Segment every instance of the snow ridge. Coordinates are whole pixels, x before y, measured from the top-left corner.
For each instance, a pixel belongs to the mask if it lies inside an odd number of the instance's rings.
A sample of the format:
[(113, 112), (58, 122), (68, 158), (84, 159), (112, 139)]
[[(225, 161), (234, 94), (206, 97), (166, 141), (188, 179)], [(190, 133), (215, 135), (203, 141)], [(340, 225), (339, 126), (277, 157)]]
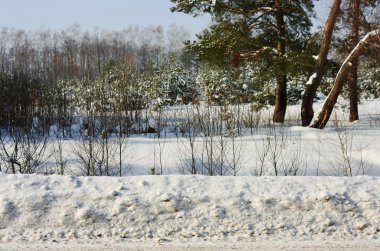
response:
[(104, 243), (126, 241), (130, 242), (159, 241), (262, 241), (281, 240), (302, 241), (355, 239), (360, 240), (379, 240), (380, 233), (380, 178), (363, 176), (353, 178), (331, 177), (214, 177), (192, 176), (146, 176), (115, 178), (105, 177), (46, 176), (30, 175), (8, 175), (0, 174), (0, 243), (19, 242), (32, 243), (49, 241), (57, 243), (82, 239), (98, 241)]

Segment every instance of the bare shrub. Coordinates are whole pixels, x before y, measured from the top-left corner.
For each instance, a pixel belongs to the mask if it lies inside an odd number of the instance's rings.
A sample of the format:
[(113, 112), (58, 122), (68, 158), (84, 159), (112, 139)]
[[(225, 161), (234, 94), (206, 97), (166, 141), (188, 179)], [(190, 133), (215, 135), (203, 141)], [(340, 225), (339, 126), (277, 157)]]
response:
[(334, 175), (343, 176), (349, 176), (364, 175), (369, 173), (369, 167), (366, 163), (365, 149), (369, 147), (369, 143), (360, 141), (356, 132), (355, 129), (343, 126), (342, 122), (335, 119), (333, 131), (335, 136), (329, 140), (331, 147), (332, 157), (326, 157), (326, 161), (329, 168)]
[(263, 129), (263, 134), (256, 135), (252, 139), (255, 145), (254, 165), (252, 167), (252, 174), (257, 176), (268, 175), (273, 175), (277, 176), (282, 175), (286, 176), (293, 175), (291, 176), (299, 175), (303, 164), (303, 153), (300, 134), (296, 135), (292, 135), (288, 128), (284, 126), (279, 126), (275, 124)]
[(4, 132), (3, 134), (0, 130), (0, 143), (1, 147), (0, 154), (2, 162), (5, 163), (6, 168), (4, 172), (19, 173), (41, 173), (45, 174), (52, 173), (52, 170), (47, 169), (43, 170), (42, 168), (44, 164), (49, 157), (46, 151), (47, 147), (48, 139), (46, 134), (41, 134), (34, 131), (24, 131), (21, 129), (15, 129), (13, 133), (3, 137)]
[(197, 163), (201, 161), (198, 160), (199, 156), (198, 149), (196, 143), (196, 139), (200, 134), (200, 129), (198, 116), (199, 116), (199, 105), (191, 105), (185, 106), (184, 113), (185, 111), (185, 116), (182, 121), (180, 128), (181, 135), (184, 140), (179, 142), (178, 152), (179, 160), (178, 166), (181, 173), (184, 174), (193, 174), (204, 173), (200, 169), (199, 163)]

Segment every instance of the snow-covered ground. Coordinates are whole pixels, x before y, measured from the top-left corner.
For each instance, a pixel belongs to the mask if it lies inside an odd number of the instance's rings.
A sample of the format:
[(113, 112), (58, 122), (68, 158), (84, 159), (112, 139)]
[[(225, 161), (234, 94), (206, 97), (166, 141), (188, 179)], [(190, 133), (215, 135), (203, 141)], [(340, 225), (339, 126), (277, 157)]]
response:
[[(237, 176), (209, 177), (198, 175), (180, 176), (181, 173), (188, 173), (190, 155), (188, 139), (169, 133), (160, 139), (152, 136), (132, 136), (126, 140), (123, 161), (126, 174), (139, 176), (117, 177), (81, 177), (73, 175), (85, 170), (74, 150), (80, 149), (82, 143), (71, 139), (62, 141), (61, 155), (66, 158), (64, 175), (15, 175), (0, 173), (0, 250), (38, 250), (42, 249), (77, 250), (246, 250), (380, 250), (380, 173), (380, 100), (363, 102), (360, 108), (361, 120), (353, 123), (346, 123), (344, 110), (338, 110), (336, 127), (333, 120), (325, 130), (305, 128), (294, 125), (257, 127), (253, 134), (248, 130), (237, 138), (226, 135), (194, 138), (194, 145), (199, 166), (198, 174), (207, 174), (207, 149), (213, 148), (212, 166), (220, 165), (227, 168), (223, 175), (237, 174)], [(50, 157), (38, 171), (49, 173), (57, 164), (56, 143), (53, 139), (48, 142), (47, 152)], [(290, 106), (287, 115), (290, 121), (298, 120), (299, 106)], [(147, 175), (153, 167), (167, 175)], [(368, 176), (336, 177), (337, 176), (363, 174)], [(275, 165), (282, 177), (275, 177)], [(262, 116), (270, 118), (270, 109)], [(265, 175), (259, 178), (250, 175)], [(294, 174), (298, 177), (283, 177)], [(1, 170), (6, 171), (4, 164)]]
[[(122, 157), (122, 175), (150, 175), (155, 168), (155, 173), (164, 174), (191, 174), (191, 161), (194, 160), (198, 174), (208, 175), (211, 168), (213, 175), (238, 175), (271, 176), (276, 174), (280, 175), (315, 176), (348, 176), (363, 175), (380, 176), (380, 100), (366, 101), (360, 105), (360, 120), (353, 123), (347, 123), (347, 111), (343, 109), (336, 109), (328, 126), (323, 130), (308, 128), (299, 126), (299, 105), (289, 106), (287, 113), (287, 125), (277, 125), (269, 124), (271, 116), (271, 109), (264, 110), (259, 114), (254, 114), (262, 121), (255, 128), (243, 127), (238, 135), (232, 135), (227, 132), (217, 132), (211, 136), (207, 136), (200, 134), (191, 139), (187, 136), (180, 133), (180, 125), (176, 125), (173, 121), (164, 126), (159, 139), (156, 134), (140, 135), (133, 135), (123, 138)], [(62, 173), (66, 175), (86, 175), (87, 171), (85, 167), (89, 158), (89, 148), (87, 142), (78, 137), (64, 139), (59, 141), (54, 138), (53, 132), (48, 141), (46, 150), (43, 159), (33, 163), (40, 163), (34, 172), (41, 173)], [(107, 147), (99, 139), (93, 143), (93, 147), (98, 175), (105, 175), (106, 168), (104, 154), (108, 149), (108, 164), (109, 176), (119, 176), (119, 148), (117, 136), (113, 135), (109, 140)], [(192, 109), (183, 105), (164, 110), (161, 114), (169, 120), (183, 120), (186, 115), (186, 109)], [(0, 146), (0, 171), (11, 173), (12, 170), (9, 159)], [(5, 148), (9, 148), (8, 155), (12, 155), (15, 147), (15, 141), (5, 139)], [(240, 113), (247, 115), (248, 106), (242, 106)], [(19, 155), (25, 159), (29, 156), (28, 150), (22, 155), (19, 149)], [(321, 104), (315, 104), (315, 110), (318, 110)], [(30, 149), (28, 145), (21, 149)]]
[(195, 250), (196, 246), (206, 251), (215, 246), (221, 249), (231, 249), (235, 246), (247, 251), (251, 247), (260, 247), (264, 250), (274, 248), (292, 247), (313, 247), (318, 251), (330, 246), (338, 249), (364, 247), (375, 250), (380, 247), (380, 177), (360, 176), (352, 178), (334, 177), (235, 177), (169, 176), (99, 177), (16, 175), (0, 174), (0, 249), (9, 248), (41, 248), (68, 249), (77, 247), (88, 248), (111, 248), (118, 250), (128, 247), (150, 249), (165, 248)]

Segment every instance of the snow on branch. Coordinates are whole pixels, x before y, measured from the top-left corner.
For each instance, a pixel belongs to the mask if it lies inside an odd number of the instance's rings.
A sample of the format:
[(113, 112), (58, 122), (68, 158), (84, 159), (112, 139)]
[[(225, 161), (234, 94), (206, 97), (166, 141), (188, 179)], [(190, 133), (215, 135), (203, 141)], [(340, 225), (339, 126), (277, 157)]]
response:
[(359, 56), (360, 53), (362, 48), (366, 48), (372, 44), (376, 45), (380, 44), (380, 28), (375, 30), (374, 30), (366, 34), (360, 41), (346, 58), (341, 67), (337, 75), (338, 76), (339, 76), (341, 72), (343, 67), (346, 65), (351, 66), (351, 61)]
[(264, 53), (269, 52), (273, 54), (278, 55), (278, 51), (274, 48), (270, 47), (264, 47), (256, 51), (243, 53), (240, 53), (240, 58), (245, 59), (257, 59), (261, 57)]
[(317, 73), (313, 73), (315, 74), (312, 74), (306, 84), (307, 85), (312, 85), (313, 81), (313, 80), (317, 78)]
[(342, 90), (344, 82), (345, 82), (352, 66), (352, 62), (356, 61), (364, 52), (368, 50), (371, 45), (380, 44), (380, 28), (368, 33), (364, 36), (351, 52), (346, 58), (342, 64), (337, 74), (335, 79), (334, 84), (330, 92), (323, 105), (322, 109), (317, 116), (315, 121), (310, 127), (323, 129), (325, 127), (331, 115), (333, 109), (338, 97)]

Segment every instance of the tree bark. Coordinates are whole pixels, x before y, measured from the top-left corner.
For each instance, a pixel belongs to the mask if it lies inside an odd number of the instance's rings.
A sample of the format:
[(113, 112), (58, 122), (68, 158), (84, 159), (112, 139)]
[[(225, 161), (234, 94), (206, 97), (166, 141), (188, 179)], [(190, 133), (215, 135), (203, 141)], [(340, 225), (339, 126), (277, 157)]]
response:
[[(351, 122), (359, 120), (358, 105), (359, 98), (358, 95), (358, 66), (359, 62), (357, 58), (356, 60), (352, 61), (351, 76), (349, 83), (349, 90), (350, 108), (349, 121)], [(352, 47), (353, 49), (357, 43), (358, 45), (359, 39), (359, 26), (360, 10), (361, 6), (360, 4), (360, 0), (353, 0), (353, 3), (351, 4), (352, 20)]]
[[(286, 78), (285, 67), (282, 67), (277, 74), (276, 79), (276, 86), (275, 105), (273, 119), (273, 123), (284, 123), (286, 110), (287, 106), (287, 97), (286, 88), (287, 82)], [(282, 4), (281, 0), (276, 0), (276, 6), (277, 10), (276, 17), (276, 29), (278, 38), (277, 39), (277, 49), (280, 61), (285, 53), (285, 45), (286, 47), (285, 38), (286, 34), (285, 27), (284, 14), (281, 12), (282, 8)]]
[(306, 85), (305, 91), (303, 96), (301, 108), (301, 112), (302, 126), (308, 126), (311, 122), (314, 116), (313, 104), (313, 100), (317, 90), (320, 84), (325, 71), (327, 61), (327, 57), (330, 47), (333, 31), (338, 17), (340, 12), (341, 0), (334, 0), (333, 4), (330, 11), (328, 18), (325, 24), (322, 41), (320, 49), (315, 67), (315, 74), (310, 84)]
[(323, 129), (326, 125), (330, 117), (335, 104), (340, 93), (343, 87), (343, 85), (347, 78), (352, 68), (352, 62), (357, 61), (360, 56), (368, 49), (368, 45), (375, 43), (380, 44), (380, 28), (367, 34), (356, 46), (345, 60), (342, 65), (337, 75), (332, 89), (322, 108), (322, 109), (318, 116), (316, 121), (311, 125), (312, 128), (316, 128)]

